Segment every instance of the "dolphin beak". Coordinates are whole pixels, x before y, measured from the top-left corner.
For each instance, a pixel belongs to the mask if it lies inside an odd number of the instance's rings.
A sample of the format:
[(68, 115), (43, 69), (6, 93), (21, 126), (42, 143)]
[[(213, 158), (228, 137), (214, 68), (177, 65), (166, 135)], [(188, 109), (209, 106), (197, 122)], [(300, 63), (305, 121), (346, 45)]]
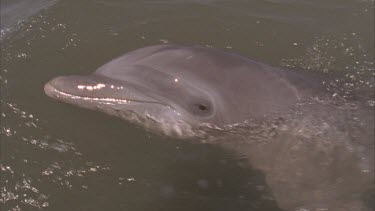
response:
[(57, 91), (55, 87), (58, 80), (59, 80), (61, 79), (58, 79), (62, 77), (58, 77), (46, 83), (44, 87), (44, 91), (47, 96), (52, 98), (56, 98), (57, 97), (56, 93)]
[(140, 90), (130, 84), (125, 84), (118, 81), (99, 76), (92, 75), (86, 76), (72, 76), (63, 76), (57, 77), (46, 83), (44, 87), (44, 91), (46, 95), (54, 99), (73, 104), (82, 104), (83, 102), (96, 104), (100, 103), (125, 104), (129, 104), (129, 102), (146, 103), (161, 104), (159, 105), (169, 106), (158, 101), (151, 97), (146, 95)]

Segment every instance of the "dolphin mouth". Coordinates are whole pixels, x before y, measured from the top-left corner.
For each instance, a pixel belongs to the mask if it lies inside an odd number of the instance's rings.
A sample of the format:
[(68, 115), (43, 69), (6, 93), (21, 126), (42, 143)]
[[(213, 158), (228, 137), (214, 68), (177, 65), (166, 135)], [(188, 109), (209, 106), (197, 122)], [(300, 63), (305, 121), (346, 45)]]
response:
[(168, 104), (157, 101), (130, 98), (108, 97), (102, 97), (86, 96), (82, 95), (74, 94), (60, 90), (54, 85), (53, 84), (53, 80), (48, 82), (47, 82), (44, 87), (44, 91), (46, 95), (54, 99), (65, 102), (69, 103), (73, 103), (79, 100), (79, 101), (86, 102), (94, 102), (107, 104), (120, 105), (124, 105), (132, 103), (140, 103), (155, 104), (165, 106), (170, 108), (174, 110), (174, 108)]
[(92, 97), (76, 95), (61, 91), (56, 88), (49, 82), (44, 86), (44, 90), (46, 94), (46, 95), (52, 98), (57, 99), (65, 98), (82, 100), (91, 101), (110, 102), (115, 102), (119, 104), (125, 104), (131, 101), (128, 99), (109, 98), (99, 97)]

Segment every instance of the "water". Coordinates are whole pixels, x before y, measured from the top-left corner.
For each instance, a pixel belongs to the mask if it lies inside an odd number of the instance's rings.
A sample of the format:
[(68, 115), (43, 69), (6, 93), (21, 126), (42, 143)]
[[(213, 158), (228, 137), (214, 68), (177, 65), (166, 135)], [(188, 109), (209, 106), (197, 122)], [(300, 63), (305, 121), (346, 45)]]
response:
[(2, 33), (9, 31), (13, 27), (28, 19), (29, 17), (34, 15), (40, 11), (41, 9), (45, 9), (57, 2), (57, 0), (2, 0), (1, 3), (1, 27)]
[[(263, 0), (253, 1), (185, 0), (167, 1), (72, 0), (40, 1), (29, 7), (26, 1), (2, 1), (1, 20), (1, 191), (0, 205), (4, 210), (223, 210), (371, 210), (374, 206), (374, 85), (374, 0), (321, 1)], [(43, 94), (44, 83), (57, 75), (86, 74), (113, 58), (136, 48), (166, 42), (213, 47), (235, 52), (276, 66), (307, 72), (322, 81), (331, 97), (312, 100), (296, 107), (294, 111), (284, 116), (231, 128), (226, 131), (210, 131), (208, 137), (191, 140), (177, 140), (153, 134), (118, 119), (94, 112), (55, 102)]]

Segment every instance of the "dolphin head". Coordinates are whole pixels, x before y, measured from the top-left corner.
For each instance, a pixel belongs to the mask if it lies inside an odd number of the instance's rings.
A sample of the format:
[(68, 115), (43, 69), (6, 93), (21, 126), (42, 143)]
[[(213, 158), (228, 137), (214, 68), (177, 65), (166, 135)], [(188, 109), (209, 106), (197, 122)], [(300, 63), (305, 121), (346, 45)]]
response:
[(68, 76), (58, 77), (45, 84), (45, 93), (53, 98), (82, 107), (98, 110), (131, 121), (140, 123), (144, 125), (153, 125), (163, 129), (167, 133), (174, 131), (180, 134), (184, 131), (191, 131), (192, 126), (207, 125), (217, 127), (244, 122), (251, 118), (259, 118), (272, 112), (285, 109), (293, 105), (301, 98), (303, 94), (295, 82), (306, 84), (305, 81), (277, 69), (234, 54), (201, 47), (185, 47), (174, 45), (160, 45), (139, 49), (121, 56), (98, 68), (93, 74), (86, 76)]

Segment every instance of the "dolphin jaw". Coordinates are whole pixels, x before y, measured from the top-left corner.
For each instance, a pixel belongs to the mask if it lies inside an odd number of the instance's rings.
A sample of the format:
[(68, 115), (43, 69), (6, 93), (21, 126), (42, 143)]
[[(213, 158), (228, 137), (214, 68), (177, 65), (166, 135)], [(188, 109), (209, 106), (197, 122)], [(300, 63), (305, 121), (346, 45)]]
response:
[(55, 99), (63, 99), (63, 98), (75, 100), (92, 101), (96, 101), (110, 104), (111, 103), (122, 104), (126, 104), (130, 102), (130, 100), (123, 99), (109, 98), (90, 97), (84, 96), (75, 95), (64, 92), (57, 89), (52, 85), (49, 83), (47, 83), (44, 88), (44, 90), (47, 96), (48, 96)]
[[(169, 121), (166, 119), (176, 119), (172, 117), (170, 118), (161, 118), (152, 114), (156, 112), (151, 112), (147, 109), (141, 110), (140, 108), (147, 105), (151, 108), (155, 106), (160, 106), (172, 116), (178, 117), (182, 115), (171, 105), (153, 100), (124, 99), (119, 98), (105, 97), (96, 97), (82, 96), (69, 93), (60, 90), (53, 85), (50, 80), (50, 82), (46, 83), (44, 87), (44, 91), (46, 95), (56, 100), (67, 103), (72, 104), (79, 105), (77, 106), (95, 110), (101, 110), (105, 112), (123, 119), (132, 121), (136, 120), (136, 122), (145, 121), (145, 119), (153, 120), (156, 123), (162, 123), (164, 124)], [(170, 122), (175, 122), (174, 120), (170, 120)]]

